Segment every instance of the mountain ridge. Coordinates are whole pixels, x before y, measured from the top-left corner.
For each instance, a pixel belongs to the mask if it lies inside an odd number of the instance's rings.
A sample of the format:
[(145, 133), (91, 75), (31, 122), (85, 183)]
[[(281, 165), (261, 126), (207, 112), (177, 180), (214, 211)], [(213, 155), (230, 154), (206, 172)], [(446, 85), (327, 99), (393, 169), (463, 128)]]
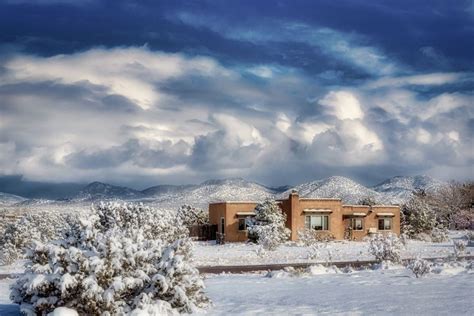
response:
[[(307, 182), (294, 186), (285, 186), (274, 188), (240, 178), (209, 179), (198, 184), (170, 185), (165, 184), (150, 187), (143, 190), (136, 190), (123, 186), (119, 186), (97, 181), (92, 182), (83, 187), (78, 194), (67, 200), (26, 199), (18, 201), (17, 205), (44, 205), (48, 203), (72, 203), (94, 202), (102, 200), (113, 200), (134, 201), (173, 207), (183, 204), (191, 204), (198, 207), (207, 207), (208, 203), (223, 201), (240, 201), (244, 200), (259, 201), (269, 198), (276, 199), (286, 198), (292, 190), (297, 190), (302, 198), (341, 198), (345, 204), (355, 204), (362, 198), (371, 197), (379, 204), (401, 204), (411, 196), (413, 190), (424, 189), (430, 191), (441, 187), (447, 183), (423, 175), (415, 176), (398, 176), (387, 179), (372, 187), (367, 187), (347, 177), (335, 176)], [(2, 202), (0, 198), (0, 206)]]

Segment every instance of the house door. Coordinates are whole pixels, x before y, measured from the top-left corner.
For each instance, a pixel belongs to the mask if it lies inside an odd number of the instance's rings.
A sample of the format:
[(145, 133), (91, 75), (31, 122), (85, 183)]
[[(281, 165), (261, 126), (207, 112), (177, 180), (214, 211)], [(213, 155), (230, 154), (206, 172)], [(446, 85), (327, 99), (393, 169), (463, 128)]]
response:
[(221, 234), (225, 234), (225, 218), (223, 217), (221, 217)]

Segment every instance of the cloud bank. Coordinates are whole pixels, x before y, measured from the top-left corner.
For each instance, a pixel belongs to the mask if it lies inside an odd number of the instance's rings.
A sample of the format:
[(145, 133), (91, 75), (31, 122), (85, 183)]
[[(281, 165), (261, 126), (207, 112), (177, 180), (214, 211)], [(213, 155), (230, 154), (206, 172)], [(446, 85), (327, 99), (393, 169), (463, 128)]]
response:
[[(456, 67), (454, 53), (424, 44), (415, 51), (434, 69), (429, 71), (423, 62), (412, 63), (402, 52), (394, 51), (374, 33), (348, 30), (323, 21), (314, 22), (299, 11), (300, 20), (290, 11), (282, 22), (276, 10), (263, 19), (252, 18), (239, 24), (214, 6), (210, 11), (178, 5), (171, 9), (166, 7), (160, 21), (170, 33), (182, 36), (172, 39), (176, 46), (155, 43), (137, 45), (124, 36), (124, 45), (104, 45), (78, 40), (84, 46), (77, 50), (39, 52), (35, 40), (11, 43), (6, 38), (0, 48), (0, 175), (22, 175), (32, 181), (81, 182), (99, 180), (141, 187), (161, 183), (190, 183), (218, 177), (243, 177), (272, 185), (290, 184), (337, 174), (353, 177), (365, 183), (372, 183), (397, 174), (428, 174), (445, 179), (473, 179), (474, 71), (473, 66)], [(35, 8), (69, 4), (74, 2), (36, 1)], [(88, 10), (89, 5), (71, 6), (67, 10)], [(18, 5), (27, 6), (27, 1), (2, 3), (6, 6)], [(136, 34), (150, 38), (158, 35), (148, 31)], [(202, 43), (192, 42), (199, 33)], [(131, 10), (143, 10), (137, 3)], [(190, 44), (182, 44), (187, 35)]]

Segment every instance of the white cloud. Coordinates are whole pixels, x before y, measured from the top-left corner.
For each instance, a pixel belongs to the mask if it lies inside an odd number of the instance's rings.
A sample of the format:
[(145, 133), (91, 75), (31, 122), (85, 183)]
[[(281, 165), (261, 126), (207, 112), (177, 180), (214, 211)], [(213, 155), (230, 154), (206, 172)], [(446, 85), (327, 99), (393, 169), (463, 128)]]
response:
[(367, 88), (374, 89), (385, 87), (397, 87), (415, 85), (435, 86), (449, 84), (461, 81), (462, 80), (474, 80), (472, 74), (460, 73), (431, 73), (429, 74), (413, 75), (409, 76), (393, 77), (383, 77), (368, 83), (366, 86)]
[(352, 93), (345, 91), (331, 91), (318, 102), (328, 108), (328, 112), (336, 117), (341, 120), (350, 119), (360, 119), (364, 117), (364, 114), (361, 108), (361, 106), (358, 100)]
[(453, 131), (448, 132), (447, 136), (452, 140), (455, 142), (459, 142), (460, 141), (460, 137), (458, 132), (453, 130)]
[(311, 143), (313, 141), (314, 137), (330, 129), (332, 126), (328, 124), (320, 122), (298, 122), (293, 131), (293, 135), (296, 136), (296, 139), (301, 139), (307, 143)]
[(431, 134), (426, 130), (421, 128), (417, 130), (416, 135), (416, 139), (419, 143), (426, 144), (430, 143), (431, 139), (432, 139)]
[(24, 81), (35, 82), (50, 80), (66, 84), (74, 84), (82, 81), (108, 88), (111, 93), (122, 95), (128, 98), (145, 110), (153, 106), (164, 106), (173, 99), (162, 91), (156, 90), (155, 85), (162, 81), (186, 75), (198, 74), (202, 76), (231, 76), (232, 72), (222, 67), (212, 59), (203, 57), (188, 58), (180, 54), (171, 54), (156, 52), (152, 52), (145, 48), (116, 48), (114, 49), (94, 49), (70, 55), (60, 55), (47, 58), (28, 56), (20, 56), (6, 62), (5, 66), (11, 75), (3, 78), (2, 83), (15, 83)]

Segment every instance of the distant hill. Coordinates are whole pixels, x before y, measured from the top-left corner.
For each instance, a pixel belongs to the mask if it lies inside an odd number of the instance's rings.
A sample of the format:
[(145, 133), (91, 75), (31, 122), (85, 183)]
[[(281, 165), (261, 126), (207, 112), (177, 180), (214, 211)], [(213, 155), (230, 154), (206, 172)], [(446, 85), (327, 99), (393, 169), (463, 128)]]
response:
[[(192, 185), (170, 188), (166, 190), (159, 190), (159, 194), (154, 193), (153, 197), (156, 203), (160, 203), (171, 206), (177, 206), (183, 204), (190, 204), (201, 207), (207, 207), (208, 203), (219, 201), (241, 201), (243, 200), (258, 201), (274, 197), (277, 191), (254, 182), (247, 181), (240, 178), (231, 178), (233, 179), (209, 180), (197, 185)], [(141, 192), (147, 193), (148, 189)]]
[(28, 200), (25, 198), (20, 196), (2, 192), (0, 192), (0, 206), (8, 206), (25, 201), (26, 200)]
[(416, 176), (398, 176), (388, 179), (377, 185), (372, 188), (375, 191), (384, 195), (388, 199), (395, 203), (402, 203), (407, 200), (411, 197), (413, 191), (418, 190), (424, 190), (428, 192), (432, 192), (438, 190), (443, 187), (447, 185), (447, 183), (440, 181), (428, 176), (424, 175), (420, 175)]
[(83, 188), (73, 200), (99, 200), (122, 199), (126, 200), (143, 198), (146, 196), (140, 191), (139, 191), (125, 187), (117, 186), (105, 183), (99, 182), (92, 182)]
[(345, 204), (354, 204), (363, 198), (367, 197), (371, 197), (377, 201), (377, 203), (386, 203), (388, 202), (385, 196), (358, 183), (348, 178), (339, 176), (335, 176), (320, 180), (319, 180), (301, 184), (290, 189), (281, 194), (280, 197), (283, 198), (287, 196), (293, 190), (297, 190), (301, 198), (341, 198)]
[(293, 187), (287, 186), (272, 188), (240, 178), (221, 179), (205, 181), (199, 184), (179, 185), (157, 185), (141, 191), (121, 186), (113, 185), (101, 182), (93, 182), (85, 186), (74, 196), (70, 199), (59, 199), (55, 200), (45, 199), (27, 199), (7, 193), (0, 193), (0, 205), (39, 206), (50, 204), (61, 205), (71, 205), (79, 203), (87, 205), (91, 202), (114, 200), (141, 202), (167, 208), (176, 208), (183, 204), (190, 204), (197, 207), (207, 208), (209, 202), (228, 201), (261, 201), (267, 198), (286, 198), (292, 190), (297, 190), (302, 198), (341, 198), (345, 204), (354, 204), (363, 198), (370, 197), (380, 204), (400, 204), (409, 199), (413, 191), (421, 189), (428, 191), (435, 191), (447, 184), (427, 176), (399, 176), (388, 179), (373, 187), (366, 187), (348, 178), (339, 176), (334, 176), (328, 178), (304, 183)]

